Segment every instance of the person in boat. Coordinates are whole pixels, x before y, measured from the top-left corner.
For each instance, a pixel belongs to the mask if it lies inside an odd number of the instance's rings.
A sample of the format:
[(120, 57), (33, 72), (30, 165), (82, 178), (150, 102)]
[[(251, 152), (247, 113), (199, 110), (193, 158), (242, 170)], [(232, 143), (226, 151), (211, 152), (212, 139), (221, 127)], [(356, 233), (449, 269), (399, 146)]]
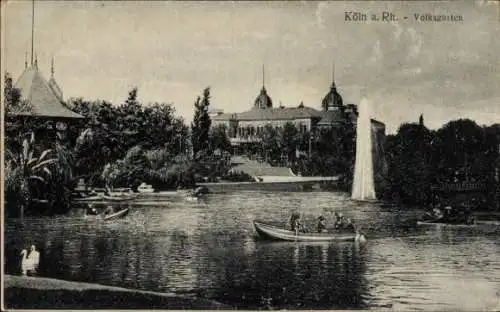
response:
[(98, 194), (92, 187), (86, 194), (86, 196), (94, 196), (98, 195)]
[(295, 232), (297, 236), (301, 226), (300, 219), (300, 214), (298, 213), (293, 213), (290, 221), (291, 225), (291, 230)]
[(317, 231), (320, 233), (325, 232), (326, 232), (326, 220), (324, 216), (322, 214), (318, 219)]
[(446, 206), (444, 209), (444, 213), (443, 218), (447, 219), (448, 220), (452, 218), (453, 218), (454, 214), (454, 210), (453, 210), (452, 206)]
[(92, 204), (88, 204), (87, 213), (87, 215), (96, 215), (98, 214), (97, 210)]
[(437, 219), (441, 219), (444, 216), (442, 210), (438, 207), (440, 206), (433, 208), (433, 217)]
[(340, 229), (343, 228), (344, 221), (344, 217), (343, 217), (342, 213), (335, 212), (336, 221), (335, 222), (335, 227), (336, 229)]
[(113, 206), (109, 205), (109, 207), (108, 205), (104, 211), (103, 210), (103, 215), (107, 215), (112, 214), (114, 213), (114, 209)]
[(344, 226), (344, 230), (348, 232), (356, 233), (356, 229), (351, 219), (349, 218), (347, 218), (347, 219)]

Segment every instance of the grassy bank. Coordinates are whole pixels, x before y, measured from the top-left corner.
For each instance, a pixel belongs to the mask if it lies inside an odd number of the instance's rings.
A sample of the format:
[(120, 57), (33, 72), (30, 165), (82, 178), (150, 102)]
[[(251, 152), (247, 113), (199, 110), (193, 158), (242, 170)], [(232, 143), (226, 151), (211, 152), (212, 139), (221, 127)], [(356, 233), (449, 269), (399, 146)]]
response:
[(107, 286), (102, 285), (68, 281), (46, 278), (4, 275), (4, 308), (11, 309), (92, 309), (114, 308), (123, 309), (127, 308), (146, 309), (228, 309), (230, 308), (214, 301), (178, 296), (169, 294)]

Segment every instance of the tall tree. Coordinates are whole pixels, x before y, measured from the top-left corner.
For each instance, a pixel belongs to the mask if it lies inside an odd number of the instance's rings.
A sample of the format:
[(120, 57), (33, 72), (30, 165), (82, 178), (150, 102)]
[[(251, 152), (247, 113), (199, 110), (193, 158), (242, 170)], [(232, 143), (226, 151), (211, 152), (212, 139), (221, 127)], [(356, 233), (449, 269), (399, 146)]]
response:
[(191, 127), (192, 132), (191, 135), (192, 142), (193, 152), (195, 156), (201, 151), (210, 149), (209, 144), (209, 133), (211, 125), (211, 119), (208, 113), (210, 102), (210, 88), (208, 87), (203, 90), (203, 98), (198, 97), (195, 103), (195, 112), (193, 120)]
[[(126, 151), (132, 147), (136, 145), (141, 143), (138, 135), (142, 126), (141, 121), (143, 113), (142, 105), (138, 102), (137, 97), (138, 92), (137, 88), (133, 88), (129, 93), (126, 100), (118, 109), (117, 130), (121, 132), (120, 139), (120, 143), (124, 151)], [(123, 158), (124, 154), (121, 155)]]
[(218, 149), (221, 151), (230, 151), (231, 147), (231, 144), (227, 135), (226, 127), (223, 125), (219, 125), (221, 126), (214, 127), (211, 132), (211, 145), (214, 150)]
[(418, 124), (403, 124), (395, 136), (388, 136), (386, 144), (386, 149), (389, 166), (388, 171), (390, 190), (390, 194), (404, 202), (412, 204), (426, 204), (431, 198), (431, 188), (432, 180), (430, 158), (430, 153), (432, 136), (429, 130), (423, 126)]
[(257, 136), (261, 139), (262, 145), (261, 143), (262, 149), (262, 155), (266, 162), (272, 163), (276, 162), (280, 160), (281, 152), (281, 146), (280, 137), (278, 132), (276, 128), (269, 124), (266, 124), (263, 129)]
[(298, 144), (298, 136), (299, 132), (293, 123), (287, 122), (284, 126), (281, 132), (281, 145), (286, 156), (288, 162), (295, 160), (295, 155)]
[(13, 80), (10, 74), (6, 72), (4, 78), (4, 101), (7, 114), (9, 111), (7, 110), (14, 110), (18, 107), (21, 102), (21, 97), (20, 90), (14, 87), (13, 84)]

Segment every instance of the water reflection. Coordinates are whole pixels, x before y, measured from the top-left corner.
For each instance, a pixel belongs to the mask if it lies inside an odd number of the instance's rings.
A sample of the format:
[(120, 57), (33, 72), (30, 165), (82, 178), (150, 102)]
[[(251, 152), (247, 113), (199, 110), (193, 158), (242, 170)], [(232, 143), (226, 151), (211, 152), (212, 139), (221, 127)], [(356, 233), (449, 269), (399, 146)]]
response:
[[(99, 218), (84, 218), (85, 208), (72, 210), (70, 215), (56, 218), (29, 218), (22, 222), (7, 220), (5, 269), (10, 274), (20, 274), (19, 253), (34, 243), (40, 250), (39, 275), (66, 279), (196, 296), (217, 300), (241, 308), (333, 309), (390, 307), (405, 310), (411, 309), (438, 310), (464, 307), (476, 310), (494, 306), (500, 292), (499, 227), (450, 228), (446, 227), (416, 227), (414, 220), (417, 211), (399, 211), (392, 208), (352, 202), (346, 195), (324, 192), (288, 193), (244, 192), (237, 194), (213, 194), (204, 201), (188, 202), (179, 197), (148, 197), (132, 204), (128, 218), (106, 222)], [(324, 214), (330, 226), (333, 221), (333, 212), (338, 211), (353, 218), (368, 238), (367, 244), (339, 243), (273, 243), (255, 240), (252, 220), (261, 219), (278, 224), (285, 224), (293, 210), (304, 212), (304, 223), (315, 224), (318, 215)]]

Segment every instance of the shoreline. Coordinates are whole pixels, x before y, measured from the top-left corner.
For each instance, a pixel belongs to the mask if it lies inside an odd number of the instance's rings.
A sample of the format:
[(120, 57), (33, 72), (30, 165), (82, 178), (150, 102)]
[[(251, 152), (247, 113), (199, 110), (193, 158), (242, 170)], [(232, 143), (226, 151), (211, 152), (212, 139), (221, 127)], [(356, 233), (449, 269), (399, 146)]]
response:
[(118, 309), (151, 309), (155, 308), (162, 309), (231, 309), (231, 307), (215, 301), (172, 294), (110, 286), (81, 282), (77, 282), (41, 277), (20, 276), (4, 274), (4, 309)]

